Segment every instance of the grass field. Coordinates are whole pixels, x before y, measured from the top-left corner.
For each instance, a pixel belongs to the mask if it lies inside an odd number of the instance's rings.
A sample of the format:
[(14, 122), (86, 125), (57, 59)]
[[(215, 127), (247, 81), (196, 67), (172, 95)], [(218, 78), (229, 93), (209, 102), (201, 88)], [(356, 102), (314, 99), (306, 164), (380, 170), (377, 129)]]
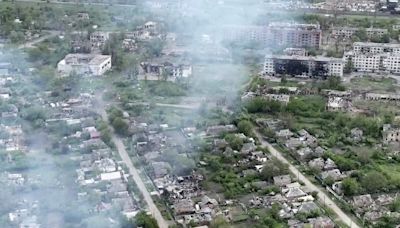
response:
[(399, 183), (400, 183), (400, 166), (397, 164), (383, 164), (385, 165), (380, 165), (379, 167), (383, 173), (384, 173), (390, 177), (392, 182)]
[(396, 84), (396, 80), (391, 78), (377, 78), (365, 76), (364, 77), (358, 78), (353, 78), (348, 86), (350, 89), (357, 90), (367, 91), (382, 92), (396, 92), (399, 88)]

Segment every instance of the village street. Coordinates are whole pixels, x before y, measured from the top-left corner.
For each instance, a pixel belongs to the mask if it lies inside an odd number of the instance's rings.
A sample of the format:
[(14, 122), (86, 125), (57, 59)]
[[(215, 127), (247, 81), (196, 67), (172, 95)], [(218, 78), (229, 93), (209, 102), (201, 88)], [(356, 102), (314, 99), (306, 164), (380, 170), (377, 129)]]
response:
[[(148, 190), (145, 185), (144, 181), (141, 178), (138, 169), (135, 168), (130, 157), (129, 156), (123, 143), (120, 137), (113, 132), (112, 135), (112, 139), (121, 158), (128, 168), (129, 169), (129, 173), (132, 177), (137, 187), (143, 196), (145, 201), (148, 206), (148, 210), (157, 221), (160, 228), (167, 228), (169, 225), (167, 221), (162, 217), (161, 213), (155, 204)], [(108, 121), (108, 116), (106, 110), (108, 106), (102, 99), (102, 94), (98, 94), (96, 97), (96, 110), (102, 117), (104, 121)]]
[(261, 144), (269, 150), (272, 156), (284, 163), (288, 165), (289, 169), (294, 175), (298, 177), (298, 181), (303, 182), (307, 188), (318, 193), (318, 198), (319, 202), (323, 204), (330, 209), (335, 212), (335, 213), (341, 221), (351, 228), (359, 228), (359, 226), (347, 215), (339, 208), (333, 200), (331, 200), (330, 196), (324, 192), (309, 180), (292, 164), (276, 149), (268, 142), (265, 140), (260, 132), (256, 130), (255, 132)]

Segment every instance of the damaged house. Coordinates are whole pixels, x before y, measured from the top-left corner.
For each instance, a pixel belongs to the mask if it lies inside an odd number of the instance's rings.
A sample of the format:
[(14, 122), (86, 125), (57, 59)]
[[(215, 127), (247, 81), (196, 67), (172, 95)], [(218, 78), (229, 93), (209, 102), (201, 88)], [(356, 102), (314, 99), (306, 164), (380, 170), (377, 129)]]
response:
[(140, 63), (139, 72), (139, 77), (138, 75), (139, 80), (147, 80), (156, 81), (160, 80), (171, 81), (175, 81), (179, 79), (188, 78), (192, 75), (192, 66), (188, 64), (183, 63), (179, 64), (172, 63), (166, 60), (159, 60), (155, 61), (149, 62), (144, 62)]

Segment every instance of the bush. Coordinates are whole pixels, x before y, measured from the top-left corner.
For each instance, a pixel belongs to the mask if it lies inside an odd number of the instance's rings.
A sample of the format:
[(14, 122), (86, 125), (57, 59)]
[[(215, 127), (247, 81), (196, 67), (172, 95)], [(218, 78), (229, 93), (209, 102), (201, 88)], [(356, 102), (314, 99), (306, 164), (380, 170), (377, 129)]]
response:
[(283, 163), (275, 158), (273, 158), (265, 164), (261, 172), (261, 176), (263, 180), (270, 181), (271, 181), (274, 176), (284, 175), (289, 174), (289, 170), (288, 165)]
[(358, 194), (360, 190), (360, 186), (358, 182), (353, 178), (345, 178), (342, 182), (342, 187), (344, 195), (348, 196), (352, 196)]
[(376, 171), (371, 171), (361, 178), (361, 185), (367, 192), (372, 193), (374, 193), (383, 190), (388, 187), (389, 183), (387, 179), (383, 174)]
[(239, 131), (247, 136), (249, 136), (253, 135), (253, 126), (251, 122), (247, 120), (241, 120), (238, 124), (238, 129)]
[(116, 133), (123, 136), (127, 136), (129, 133), (129, 127), (127, 123), (122, 119), (119, 116), (112, 121), (112, 125)]
[(282, 104), (277, 101), (270, 101), (265, 99), (261, 97), (256, 97), (247, 102), (246, 101), (245, 107), (249, 113), (257, 113), (261, 112), (266, 113), (272, 113), (272, 114), (280, 112), (282, 109)]
[(227, 134), (224, 138), (229, 144), (233, 150), (237, 150), (239, 151), (242, 147), (244, 143), (243, 139), (242, 139), (238, 137), (233, 134)]
[(134, 217), (134, 220), (132, 220), (132, 224), (133, 222), (137, 227), (150, 228), (157, 228), (159, 227), (156, 220), (151, 216), (146, 214), (146, 212), (143, 211), (139, 213)]

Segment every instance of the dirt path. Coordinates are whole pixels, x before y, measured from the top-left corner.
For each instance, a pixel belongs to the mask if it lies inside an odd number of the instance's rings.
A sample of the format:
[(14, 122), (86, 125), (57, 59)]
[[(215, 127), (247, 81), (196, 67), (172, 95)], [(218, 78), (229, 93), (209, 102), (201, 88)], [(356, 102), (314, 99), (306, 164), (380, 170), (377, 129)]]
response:
[(262, 145), (268, 149), (275, 158), (288, 165), (291, 172), (298, 177), (299, 181), (303, 182), (307, 188), (318, 193), (318, 199), (320, 203), (324, 204), (329, 208), (336, 213), (337, 217), (344, 223), (351, 228), (359, 228), (359, 226), (347, 215), (337, 206), (335, 202), (331, 200), (330, 196), (328, 195), (310, 181), (276, 149), (269, 143), (263, 138), (260, 132), (256, 131), (257, 136)]
[(58, 31), (50, 31), (50, 34), (42, 36), (42, 37), (36, 39), (25, 43), (18, 46), (18, 49), (29, 48), (33, 48), (35, 44), (39, 43), (47, 39), (57, 35), (61, 33)]
[[(143, 196), (145, 201), (152, 216), (156, 219), (158, 224), (160, 228), (168, 228), (168, 222), (162, 217), (161, 213), (153, 201), (149, 192), (140, 176), (139, 172), (134, 166), (131, 159), (128, 154), (126, 150), (125, 146), (120, 138), (114, 133), (112, 133), (112, 139), (122, 160), (127, 166), (129, 170), (129, 174), (131, 175), (139, 190)], [(101, 99), (101, 95), (97, 95), (97, 104), (96, 111), (102, 116), (103, 120), (107, 121), (108, 117), (105, 108), (108, 106)]]

